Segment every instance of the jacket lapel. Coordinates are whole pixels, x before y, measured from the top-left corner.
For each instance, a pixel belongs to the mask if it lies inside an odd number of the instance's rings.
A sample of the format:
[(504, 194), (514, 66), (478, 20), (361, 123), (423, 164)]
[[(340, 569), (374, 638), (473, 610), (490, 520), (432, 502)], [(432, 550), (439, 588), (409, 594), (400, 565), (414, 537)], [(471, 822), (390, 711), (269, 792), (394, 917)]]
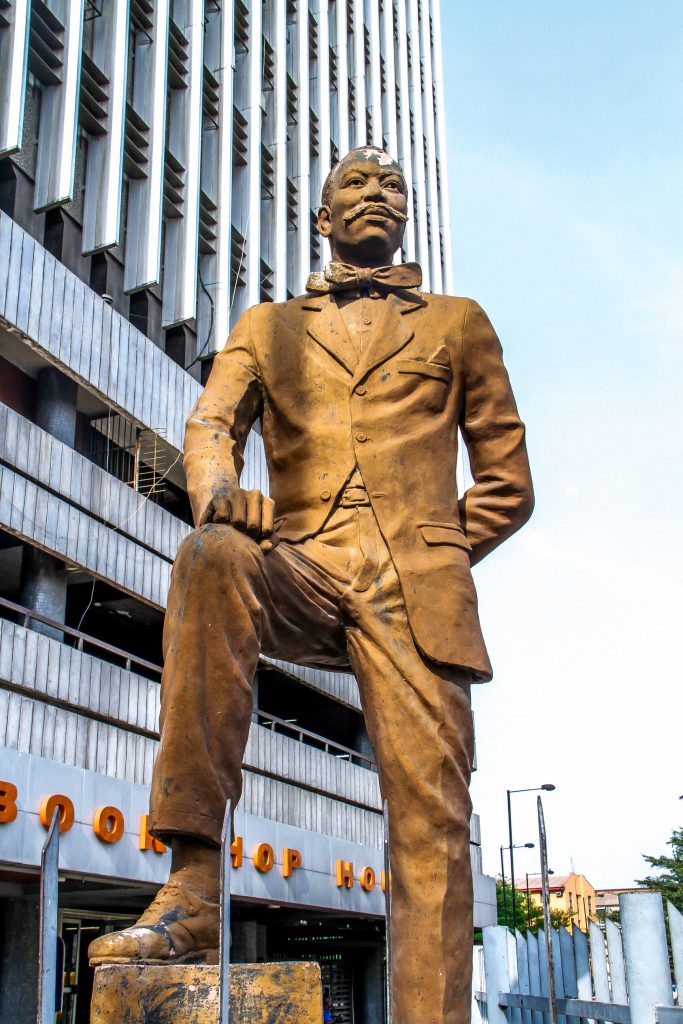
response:
[(352, 376), (356, 361), (354, 351), (347, 330), (340, 312), (334, 301), (329, 294), (308, 300), (303, 308), (308, 312), (316, 312), (316, 317), (308, 317), (307, 334), (323, 348)]
[(354, 374), (353, 383), (357, 383), (365, 377), (376, 367), (390, 358), (406, 345), (415, 336), (410, 324), (402, 315), (422, 306), (422, 302), (409, 303), (392, 292), (381, 303), (381, 311), (377, 321), (372, 330), (370, 341), (362, 355)]

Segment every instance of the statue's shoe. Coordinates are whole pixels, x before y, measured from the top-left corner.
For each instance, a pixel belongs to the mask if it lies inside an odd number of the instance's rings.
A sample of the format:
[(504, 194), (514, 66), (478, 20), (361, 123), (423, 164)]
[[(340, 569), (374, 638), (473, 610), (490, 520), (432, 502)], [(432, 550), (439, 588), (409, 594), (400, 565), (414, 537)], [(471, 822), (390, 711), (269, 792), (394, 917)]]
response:
[(126, 929), (101, 936), (91, 942), (88, 952), (91, 967), (109, 963), (149, 963), (158, 964), (195, 962), (218, 963), (220, 916), (219, 904), (205, 899), (178, 882), (169, 882), (163, 887), (135, 925)]

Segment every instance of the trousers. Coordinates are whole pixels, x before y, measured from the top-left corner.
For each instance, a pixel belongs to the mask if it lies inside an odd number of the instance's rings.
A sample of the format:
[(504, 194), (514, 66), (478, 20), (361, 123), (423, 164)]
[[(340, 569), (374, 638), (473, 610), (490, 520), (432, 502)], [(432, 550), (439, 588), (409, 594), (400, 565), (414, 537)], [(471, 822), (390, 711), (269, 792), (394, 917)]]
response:
[(368, 733), (377, 762), (382, 796), (389, 804), (392, 883), (393, 1000), (395, 1024), (465, 1024), (470, 1021), (473, 923), (469, 824), (471, 805), (468, 788), (474, 751), (468, 675), (461, 670), (428, 661), (415, 645), (410, 629), (398, 576), (370, 506), (337, 507), (321, 533), (300, 543), (281, 542), (266, 554), (258, 543), (229, 525), (210, 524), (197, 529), (181, 543), (173, 570), (164, 631), (164, 666), (161, 695), (161, 740), (154, 768), (151, 798), (151, 829), (161, 840), (187, 834), (218, 846), (227, 798), (236, 806), (242, 791), (241, 765), (252, 716), (252, 684), (260, 652), (288, 661), (330, 668), (351, 667), (357, 678)]

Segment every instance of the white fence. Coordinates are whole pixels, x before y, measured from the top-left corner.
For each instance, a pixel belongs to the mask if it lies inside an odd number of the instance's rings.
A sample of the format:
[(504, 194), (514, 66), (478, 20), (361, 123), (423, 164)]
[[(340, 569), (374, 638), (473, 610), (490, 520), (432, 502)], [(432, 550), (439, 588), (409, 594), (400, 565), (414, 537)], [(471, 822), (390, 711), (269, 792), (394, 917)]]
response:
[(683, 1003), (683, 917), (669, 902), (667, 906), (673, 965), (673, 980), (669, 957), (663, 901), (659, 894), (643, 892), (620, 895), (621, 926), (607, 919), (605, 933), (592, 921), (588, 936), (575, 927), (572, 933), (563, 928), (552, 931), (552, 955), (556, 1010), (551, 1008), (547, 953), (544, 933), (513, 936), (506, 926), (484, 928), (482, 948), (475, 949), (473, 1024), (566, 1024), (573, 1019), (591, 1024), (602, 1021), (618, 1024), (683, 1024), (683, 1005), (675, 1005), (675, 988)]

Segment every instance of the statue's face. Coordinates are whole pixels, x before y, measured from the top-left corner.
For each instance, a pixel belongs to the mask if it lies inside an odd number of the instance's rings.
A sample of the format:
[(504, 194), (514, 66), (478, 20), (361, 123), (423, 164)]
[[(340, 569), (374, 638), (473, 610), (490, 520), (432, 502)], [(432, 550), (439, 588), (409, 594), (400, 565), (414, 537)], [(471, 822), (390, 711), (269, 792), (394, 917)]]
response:
[(317, 225), (321, 234), (330, 239), (333, 259), (361, 266), (389, 264), (401, 244), (404, 232), (408, 206), (406, 185), (400, 167), (383, 155), (358, 154), (341, 162), (334, 175), (334, 185), (329, 204), (320, 208)]

